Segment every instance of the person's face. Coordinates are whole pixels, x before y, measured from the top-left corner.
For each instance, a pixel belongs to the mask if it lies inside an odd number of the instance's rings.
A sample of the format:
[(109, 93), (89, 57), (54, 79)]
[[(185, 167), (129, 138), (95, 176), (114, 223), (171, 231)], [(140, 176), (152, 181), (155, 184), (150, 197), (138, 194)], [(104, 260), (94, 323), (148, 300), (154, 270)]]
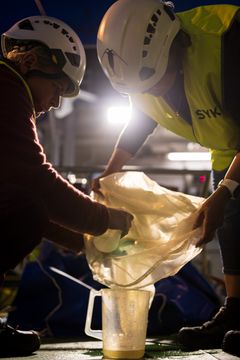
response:
[(49, 79), (38, 76), (30, 76), (27, 80), (29, 86), (31, 90), (35, 107), (35, 110), (38, 115), (41, 113), (47, 112), (51, 110), (51, 108), (58, 108), (60, 104), (60, 100), (63, 95), (66, 91), (69, 86), (69, 81), (67, 78), (55, 79)]
[[(25, 78), (31, 91), (37, 116), (42, 113), (47, 112), (53, 108), (58, 108), (60, 104), (60, 100), (63, 95), (70, 86), (70, 81), (66, 76), (62, 76), (56, 79), (52, 79), (43, 77), (37, 74), (31, 74)], [(59, 73), (59, 69), (54, 65), (42, 68), (38, 64), (37, 57), (33, 54), (27, 54), (23, 59), (20, 70), (26, 76), (30, 70), (39, 70), (45, 73), (50, 74), (55, 74)]]
[(182, 66), (183, 48), (180, 43), (179, 40), (175, 40), (170, 49), (169, 56), (169, 58), (167, 68), (165, 73), (161, 80), (155, 85), (151, 88), (145, 91), (145, 93), (148, 93), (154, 96), (164, 96), (174, 85), (176, 78), (177, 73), (178, 73)]

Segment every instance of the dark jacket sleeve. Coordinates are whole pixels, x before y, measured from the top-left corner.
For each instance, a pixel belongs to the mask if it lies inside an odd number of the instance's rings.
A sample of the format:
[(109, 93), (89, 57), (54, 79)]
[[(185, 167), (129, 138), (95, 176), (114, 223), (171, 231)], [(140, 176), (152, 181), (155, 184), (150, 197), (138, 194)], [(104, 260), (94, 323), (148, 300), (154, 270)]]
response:
[(0, 159), (1, 173), (0, 184), (12, 184), (17, 185), (25, 189), (35, 197), (40, 199), (44, 204), (50, 221), (75, 232), (88, 233), (96, 235), (101, 234), (107, 230), (109, 218), (107, 208), (101, 204), (94, 201), (88, 196), (76, 189), (65, 180), (61, 176), (46, 159), (42, 146), (40, 145), (33, 116), (33, 111), (31, 103), (25, 87), (19, 78), (1, 66), (0, 69), (0, 80), (1, 84), (0, 93), (0, 109), (1, 113), (0, 122)]
[(157, 123), (152, 119), (142, 112), (134, 108), (132, 116), (130, 120), (124, 128), (119, 137), (116, 147), (123, 149), (133, 155), (139, 150), (146, 140), (152, 133), (157, 126)]
[(64, 248), (73, 251), (77, 253), (82, 252), (84, 248), (84, 238), (82, 233), (76, 232), (71, 231), (65, 228), (60, 226), (60, 225), (49, 222), (46, 227), (43, 236), (48, 240), (59, 245)]

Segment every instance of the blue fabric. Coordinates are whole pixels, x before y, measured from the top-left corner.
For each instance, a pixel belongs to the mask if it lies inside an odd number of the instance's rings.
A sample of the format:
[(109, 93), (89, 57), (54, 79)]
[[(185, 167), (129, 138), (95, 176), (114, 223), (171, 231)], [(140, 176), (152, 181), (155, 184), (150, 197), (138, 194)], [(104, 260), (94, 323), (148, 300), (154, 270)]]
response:
[[(193, 326), (201, 324), (210, 319), (220, 306), (219, 299), (212, 287), (191, 263), (188, 263), (175, 275), (159, 281), (155, 284), (156, 290), (156, 294), (154, 298), (152, 306), (149, 313), (149, 320), (148, 333), (152, 335), (157, 334), (162, 335), (174, 333), (183, 326)], [(165, 300), (167, 302), (161, 311), (161, 307), (164, 303)]]
[[(71, 254), (62, 254), (49, 244), (44, 249), (44, 256), (41, 260), (41, 267), (37, 261), (28, 263), (23, 274), (17, 295), (13, 304), (17, 309), (9, 314), (8, 322), (13, 326), (17, 325), (24, 330), (35, 329), (50, 336), (65, 337), (75, 337), (84, 335), (84, 330), (88, 300), (89, 290), (80, 285), (53, 272), (49, 269), (51, 265), (81, 280), (97, 290), (104, 287), (93, 280), (91, 272), (84, 256), (77, 257)], [(148, 335), (157, 335), (175, 333), (181, 326), (200, 324), (210, 318), (217, 310), (219, 306), (219, 301), (213, 289), (191, 263), (185, 265), (177, 275), (166, 278), (156, 283), (156, 294), (149, 312)], [(92, 324), (93, 329), (101, 329), (101, 298), (96, 298), (96, 302)], [(59, 287), (61, 290), (62, 304), (59, 303)], [(52, 277), (51, 280), (46, 273)]]
[[(12, 305), (17, 309), (9, 314), (8, 323), (13, 326), (18, 326), (23, 330), (28, 330), (33, 329), (39, 331), (48, 336), (70, 337), (83, 335), (89, 294), (89, 290), (82, 286), (53, 272), (49, 266), (55, 267), (70, 274), (96, 289), (102, 288), (102, 285), (94, 281), (84, 256), (75, 256), (70, 253), (61, 253), (50, 243), (46, 243), (41, 252), (45, 255), (40, 257), (40, 262), (34, 261), (27, 264), (24, 270), (16, 297)], [(101, 306), (100, 301), (97, 297), (96, 302), (96, 309), (92, 324), (93, 329), (101, 327)]]

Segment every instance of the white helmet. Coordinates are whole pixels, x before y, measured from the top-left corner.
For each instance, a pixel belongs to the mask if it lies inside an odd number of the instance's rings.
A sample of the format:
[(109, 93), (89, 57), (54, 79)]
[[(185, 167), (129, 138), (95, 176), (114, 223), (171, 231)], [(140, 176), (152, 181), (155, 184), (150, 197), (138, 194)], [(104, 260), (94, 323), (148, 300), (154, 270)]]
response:
[(66, 24), (60, 20), (52, 17), (44, 16), (32, 16), (23, 19), (14, 24), (9, 30), (2, 34), (1, 39), (1, 45), (3, 56), (6, 56), (11, 49), (9, 48), (9, 44), (11, 44), (11, 39), (20, 40), (30, 40), (40, 42), (47, 46), (50, 50), (55, 62), (58, 66), (70, 79), (75, 88), (69, 93), (63, 95), (67, 97), (72, 97), (78, 94), (80, 85), (84, 75), (86, 66), (86, 58), (83, 46), (77, 34)]
[(171, 4), (160, 0), (118, 0), (107, 11), (102, 20), (98, 31), (97, 44), (98, 59), (106, 75), (109, 79), (113, 87), (118, 91), (124, 93), (144, 92), (158, 83), (164, 75), (167, 67), (170, 47), (174, 39), (180, 28), (180, 21), (173, 12)]

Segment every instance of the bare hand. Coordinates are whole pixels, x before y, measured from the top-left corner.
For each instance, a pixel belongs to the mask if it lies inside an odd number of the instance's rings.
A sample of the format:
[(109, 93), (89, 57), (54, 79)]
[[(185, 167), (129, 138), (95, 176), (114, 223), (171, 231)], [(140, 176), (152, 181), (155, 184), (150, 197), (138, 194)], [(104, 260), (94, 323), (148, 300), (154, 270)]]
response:
[(202, 235), (196, 245), (201, 246), (209, 242), (213, 239), (216, 229), (222, 224), (224, 216), (225, 207), (229, 199), (229, 192), (226, 188), (222, 187), (217, 190), (204, 202), (200, 208), (197, 213), (197, 217), (195, 222), (194, 227), (195, 228), (202, 226), (203, 230)]
[(125, 211), (117, 209), (112, 208), (108, 208), (109, 216), (109, 228), (112, 229), (116, 229), (121, 231), (122, 233), (122, 237), (126, 235), (127, 235), (128, 232), (131, 226), (131, 223), (133, 219), (133, 215)]

